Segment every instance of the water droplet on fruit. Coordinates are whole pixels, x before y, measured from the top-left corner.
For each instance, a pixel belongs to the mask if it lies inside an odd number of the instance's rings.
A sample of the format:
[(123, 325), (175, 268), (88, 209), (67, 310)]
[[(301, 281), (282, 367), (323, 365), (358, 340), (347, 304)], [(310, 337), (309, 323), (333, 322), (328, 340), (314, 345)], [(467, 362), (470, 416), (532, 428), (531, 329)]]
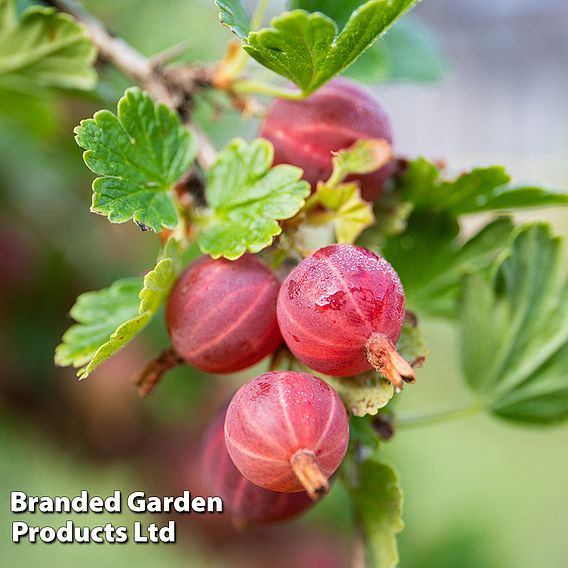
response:
[(346, 301), (346, 292), (342, 290), (338, 290), (338, 291), (330, 295), (323, 297), (316, 301), (316, 310), (319, 312), (323, 312), (330, 309), (333, 310), (339, 310), (345, 305)]

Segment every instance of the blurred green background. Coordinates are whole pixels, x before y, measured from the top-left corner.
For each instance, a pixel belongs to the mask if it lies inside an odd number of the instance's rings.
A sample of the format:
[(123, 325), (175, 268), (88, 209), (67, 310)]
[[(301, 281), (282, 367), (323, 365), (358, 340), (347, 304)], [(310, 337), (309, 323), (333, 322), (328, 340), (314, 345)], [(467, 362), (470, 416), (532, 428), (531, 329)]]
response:
[[(188, 516), (178, 520), (178, 545), (11, 545), (8, 491), (20, 489), (31, 494), (76, 495), (82, 488), (99, 495), (143, 489), (152, 494), (175, 494), (185, 487), (199, 494), (199, 438), (215, 410), (245, 377), (207, 377), (183, 368), (171, 373), (150, 400), (139, 401), (129, 378), (167, 342), (160, 322), (84, 382), (76, 381), (72, 371), (54, 368), (52, 352), (70, 321), (65, 315), (79, 292), (106, 286), (118, 277), (142, 274), (152, 265), (159, 244), (132, 224), (111, 225), (103, 218), (89, 213), (91, 177), (72, 138), (72, 128), (99, 108), (113, 108), (127, 82), (115, 72), (105, 67), (95, 94), (39, 93), (0, 103), (0, 252), (3, 266), (0, 291), (0, 566), (188, 566), (281, 566), (340, 567), (349, 565), (351, 529), (348, 504), (338, 483), (330, 497), (299, 521), (273, 528), (236, 532), (226, 522)], [(423, 36), (417, 47), (424, 60), (419, 73), (411, 67), (417, 56), (405, 43), (406, 27), (377, 59), (374, 90), (393, 118), (397, 153), (446, 159), (452, 169), (491, 163), (504, 163), (517, 180), (534, 179), (553, 185), (568, 185), (568, 37), (565, 32), (568, 8), (564, 0), (425, 0), (412, 14)], [(545, 429), (524, 429), (480, 415), (457, 422), (400, 430), (384, 452), (399, 471), (405, 492), (405, 529), (400, 539), (401, 567), (564, 568), (568, 557), (568, 426)], [(188, 60), (213, 61), (221, 56), (231, 36), (218, 22), (213, 2), (206, 0), (89, 0), (84, 4), (147, 55), (181, 41), (189, 41)], [(414, 387), (406, 389), (398, 404), (401, 414), (429, 413), (466, 404), (469, 396), (460, 376), (455, 328), (443, 322), (424, 322), (425, 334), (431, 354)], [(202, 100), (197, 109), (198, 120), (220, 146), (236, 134), (252, 136), (257, 125), (230, 113), (218, 119), (210, 102)], [(568, 234), (565, 210), (532, 212), (523, 218), (549, 218), (559, 233)], [(68, 516), (22, 515), (31, 524), (63, 524)], [(104, 516), (75, 516), (78, 524), (105, 524)], [(481, 221), (474, 218), (463, 230), (472, 231)], [(114, 524), (130, 524), (134, 517), (126, 515)]]

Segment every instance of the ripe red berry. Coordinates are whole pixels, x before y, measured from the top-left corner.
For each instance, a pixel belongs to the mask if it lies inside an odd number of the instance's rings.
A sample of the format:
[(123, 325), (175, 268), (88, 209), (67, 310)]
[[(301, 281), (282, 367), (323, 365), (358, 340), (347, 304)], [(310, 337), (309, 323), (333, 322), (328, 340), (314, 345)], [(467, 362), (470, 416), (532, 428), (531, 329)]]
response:
[[(389, 118), (381, 106), (365, 91), (353, 82), (343, 79), (335, 79), (305, 100), (297, 101), (277, 99), (270, 108), (264, 121), (260, 135), (274, 144), (275, 164), (287, 163), (300, 167), (304, 172), (304, 177), (314, 188), (318, 181), (325, 181), (330, 177), (332, 170), (332, 152), (351, 147), (358, 139), (384, 139), (392, 145), (393, 137)], [(375, 200), (382, 190), (384, 184), (392, 172), (392, 164), (388, 164), (372, 174), (354, 176), (348, 179), (359, 181), (363, 197), (369, 201)]]
[(266, 489), (283, 492), (297, 492), (305, 490), (314, 500), (329, 490), (328, 479), (340, 465), (346, 452), (349, 439), (349, 427), (347, 413), (340, 398), (326, 382), (309, 374), (294, 372), (269, 372), (254, 379), (239, 389), (229, 405), (225, 422), (225, 438), (228, 451), (233, 461), (242, 474), (253, 483)]
[(413, 382), (415, 377), (412, 368), (396, 351), (395, 345), (401, 330), (405, 314), (404, 292), (398, 276), (390, 264), (381, 257), (363, 248), (345, 244), (324, 247), (301, 262), (289, 275), (281, 287), (277, 308), (279, 325), (286, 343), (295, 356), (307, 366), (319, 372), (333, 376), (346, 376), (358, 374), (375, 368), (398, 388), (402, 387), (403, 381)]
[(204, 257), (191, 264), (181, 276), (169, 296), (166, 314), (167, 327), (174, 348), (181, 357), (196, 368), (213, 373), (228, 373), (237, 371), (253, 365), (274, 351), (281, 341), (276, 316), (276, 302), (279, 286), (279, 282), (272, 272), (256, 257), (248, 254), (236, 261)]
[(233, 521), (238, 524), (264, 524), (288, 519), (307, 509), (313, 502), (306, 492), (292, 493), (286, 493), (271, 491), (262, 488), (248, 481), (238, 470), (231, 459), (226, 447), (224, 431), (225, 409), (214, 420), (204, 438), (202, 454), (202, 472), (204, 481), (208, 486), (213, 495), (220, 496)]

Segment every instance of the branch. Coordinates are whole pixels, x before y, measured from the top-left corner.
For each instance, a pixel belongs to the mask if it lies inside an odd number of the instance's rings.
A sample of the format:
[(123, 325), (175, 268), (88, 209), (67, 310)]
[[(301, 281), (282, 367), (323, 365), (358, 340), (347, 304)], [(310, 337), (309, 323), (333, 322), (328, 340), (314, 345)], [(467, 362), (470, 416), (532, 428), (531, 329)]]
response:
[(185, 118), (185, 122), (192, 130), (198, 141), (197, 158), (203, 168), (208, 168), (216, 157), (216, 150), (212, 143), (201, 129), (186, 118), (196, 89), (210, 87), (212, 83), (212, 69), (185, 66), (164, 70), (159, 62), (145, 56), (121, 38), (113, 36), (102, 22), (71, 0), (47, 0), (48, 4), (72, 16), (84, 25), (99, 53), (100, 58), (112, 64), (144, 89), (155, 99), (177, 110)]

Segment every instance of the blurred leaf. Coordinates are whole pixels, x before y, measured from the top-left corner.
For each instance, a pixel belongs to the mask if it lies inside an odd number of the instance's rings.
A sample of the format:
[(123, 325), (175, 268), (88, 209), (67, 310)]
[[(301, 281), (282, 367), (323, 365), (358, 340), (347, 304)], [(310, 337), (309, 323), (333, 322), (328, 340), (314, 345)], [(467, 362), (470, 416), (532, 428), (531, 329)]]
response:
[(406, 228), (408, 218), (412, 211), (412, 204), (406, 202), (402, 202), (400, 194), (390, 191), (384, 191), (378, 198), (373, 205), (373, 211), (375, 223), (364, 231), (357, 241), (357, 245), (378, 250), (382, 248), (387, 238), (402, 233)]
[(341, 397), (345, 405), (354, 416), (361, 417), (368, 415), (375, 416), (381, 408), (385, 407), (392, 398), (394, 393), (394, 388), (392, 384), (384, 379), (376, 373), (372, 372), (359, 375), (352, 377), (344, 377), (338, 378), (325, 376), (325, 379)]
[(355, 519), (363, 533), (363, 538), (366, 546), (367, 560), (366, 565), (378, 568), (395, 568), (398, 564), (399, 558), (397, 542), (397, 536), (403, 529), (402, 513), (403, 497), (397, 474), (390, 465), (379, 462), (376, 450), (371, 456), (360, 463), (357, 474), (347, 477), (347, 486), (352, 502)]
[(346, 457), (346, 463), (342, 467), (342, 474), (344, 473), (357, 475), (356, 471), (352, 469), (354, 465), (352, 459), (354, 451), (369, 455), (380, 449), (382, 440), (375, 428), (375, 424), (376, 418), (370, 417), (366, 418), (351, 416), (349, 425), (350, 431), (350, 447)]
[(353, 243), (365, 228), (373, 224), (374, 218), (371, 204), (362, 199), (358, 183), (350, 183), (332, 187), (321, 183), (309, 202), (318, 203), (324, 206), (326, 210), (316, 210), (307, 214), (307, 223), (315, 225), (333, 223), (337, 242), (342, 243)]
[(512, 242), (510, 254), (496, 260), (492, 279), (471, 275), (465, 278), (462, 305), (462, 367), (467, 381), (488, 409), (501, 417), (522, 422), (551, 423), (568, 418), (568, 288), (563, 269), (562, 243), (560, 239), (552, 236), (550, 228), (542, 223), (522, 227)]
[(442, 179), (439, 167), (423, 158), (410, 162), (407, 169), (398, 179), (398, 189), (403, 200), (411, 202), (416, 209), (427, 209), (437, 211), (445, 211), (454, 216), (495, 210), (540, 207), (551, 205), (568, 205), (568, 191), (510, 184), (511, 179), (502, 166), (495, 166), (475, 169), (461, 175), (454, 180), (447, 181)]
[(99, 365), (119, 350), (138, 334), (150, 321), (165, 300), (183, 265), (180, 248), (172, 242), (165, 251), (153, 270), (147, 273), (144, 278), (131, 278), (119, 280), (109, 287), (99, 291), (85, 293), (80, 296), (69, 313), (77, 323), (67, 330), (63, 336), (62, 342), (56, 349), (55, 359), (56, 365), (81, 367), (78, 372), (79, 378), (84, 379)]
[(513, 229), (513, 222), (507, 217), (497, 219), (486, 226), (480, 232), (464, 244), (459, 239), (459, 227), (454, 219), (443, 214), (416, 211), (408, 218), (408, 228), (404, 233), (388, 238), (381, 252), (398, 272), (404, 287), (408, 309), (424, 316), (452, 318), (456, 316), (462, 276), (467, 273), (480, 273), (487, 272), (495, 260), (507, 246)]
[(425, 343), (423, 336), (415, 315), (411, 312), (407, 312), (400, 336), (397, 343), (397, 349), (401, 356), (414, 367), (420, 367), (428, 354), (428, 350)]
[(13, 0), (0, 0), (0, 75), (11, 75), (26, 78), (40, 86), (85, 89), (92, 89), (96, 82), (96, 74), (93, 67), (96, 51), (85, 29), (72, 18), (51, 8), (33, 7), (26, 10), (18, 20), (15, 16)]
[[(340, 31), (337, 24), (330, 18), (319, 12), (311, 14), (303, 10), (293, 10), (273, 19), (270, 27), (242, 36), (245, 50), (255, 59), (268, 68), (293, 81), (307, 95), (313, 92), (350, 65), (362, 53), (404, 13), (414, 5), (417, 0), (369, 0), (363, 4), (348, 2), (349, 9), (356, 8)], [(238, 36), (244, 29), (233, 16), (228, 24)], [(347, 14), (343, 8), (337, 15), (343, 20)], [(235, 1), (232, 6), (237, 9)]]
[(232, 30), (239, 38), (244, 39), (250, 33), (250, 18), (245, 5), (241, 0), (215, 0), (215, 4), (220, 9), (219, 18), (222, 24), (223, 24)]
[(283, 231), (277, 221), (291, 218), (302, 208), (310, 191), (309, 184), (301, 179), (303, 173), (301, 169), (287, 165), (280, 165), (271, 169), (273, 158), (273, 147), (267, 140), (257, 139), (250, 144), (241, 139), (235, 139), (220, 153), (216, 161), (206, 174), (206, 199), (211, 210), (204, 213), (198, 221), (202, 227), (198, 237), (198, 244), (203, 252), (215, 258), (223, 257), (233, 260), (238, 258), (248, 251), (256, 253), (270, 245), (274, 237)]
[(58, 119), (53, 99), (49, 92), (26, 79), (10, 75), (1, 75), (0, 80), (0, 119), (18, 126), (23, 126), (29, 131), (41, 137), (47, 137), (55, 131), (58, 124)]
[(401, 20), (382, 38), (374, 44), (346, 71), (347, 75), (364, 82), (391, 81), (409, 81), (432, 82), (440, 80), (448, 67), (448, 62), (437, 36), (432, 30), (416, 18), (408, 17)]
[(164, 228), (174, 228), (178, 221), (173, 190), (174, 185), (188, 170), (195, 157), (195, 141), (189, 130), (182, 125), (177, 114), (163, 104), (155, 102), (138, 88), (129, 88), (119, 102), (117, 116), (106, 110), (95, 113), (93, 119), (83, 120), (75, 130), (77, 144), (86, 150), (83, 155), (86, 165), (99, 177), (94, 180), (92, 211), (107, 216), (111, 222), (122, 223), (131, 219), (157, 232)]
[(4, 33), (9, 27), (15, 25), (17, 21), (16, 16), (16, 2), (13, 0), (0, 0), (0, 33)]
[(332, 187), (352, 174), (366, 174), (371, 173), (379, 169), (388, 163), (392, 157), (392, 150), (390, 145), (386, 140), (380, 139), (360, 139), (347, 149), (340, 150), (334, 154), (333, 161), (333, 171), (331, 179), (325, 184)]

